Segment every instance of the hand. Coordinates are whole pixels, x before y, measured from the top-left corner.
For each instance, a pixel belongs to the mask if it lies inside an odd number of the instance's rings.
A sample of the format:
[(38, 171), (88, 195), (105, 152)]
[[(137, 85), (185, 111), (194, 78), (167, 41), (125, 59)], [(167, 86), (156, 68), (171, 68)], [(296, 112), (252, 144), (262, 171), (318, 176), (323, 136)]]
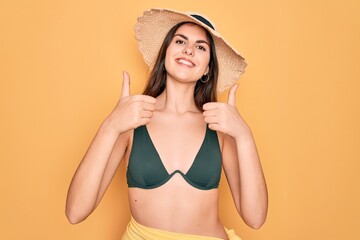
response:
[(127, 131), (149, 123), (153, 114), (155, 107), (156, 99), (150, 96), (144, 95), (138, 95), (130, 96), (130, 78), (127, 72), (123, 72), (123, 78), (122, 91), (121, 96), (116, 106), (112, 112), (106, 120), (107, 124), (118, 133), (120, 134)]
[(245, 122), (240, 115), (236, 107), (236, 91), (239, 84), (234, 84), (231, 88), (229, 92), (228, 101), (227, 103), (215, 102), (210, 102), (203, 105), (204, 112), (203, 113), (204, 118), (210, 129), (221, 132), (236, 138), (240, 136), (244, 133), (249, 131), (249, 129)]

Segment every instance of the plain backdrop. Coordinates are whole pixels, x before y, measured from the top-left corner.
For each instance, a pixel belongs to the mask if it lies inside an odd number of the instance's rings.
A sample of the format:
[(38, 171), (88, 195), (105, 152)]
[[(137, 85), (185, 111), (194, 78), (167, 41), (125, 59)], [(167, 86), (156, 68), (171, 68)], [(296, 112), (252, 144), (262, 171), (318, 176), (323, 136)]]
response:
[[(0, 0), (0, 195), (0, 239), (67, 240), (119, 240), (130, 218), (125, 177), (125, 165), (121, 166), (98, 208), (87, 220), (77, 225), (71, 225), (65, 217), (64, 210), (67, 189), (76, 168), (102, 121), (115, 105), (120, 95), (123, 69), (131, 75), (131, 94), (141, 94), (149, 72), (137, 48), (133, 30), (136, 19), (146, 8), (159, 7), (202, 13), (213, 21), (221, 34), (245, 57), (248, 64), (246, 72), (239, 81), (240, 85), (237, 94), (238, 109), (253, 131), (267, 181), (269, 193), (269, 209), (267, 221), (260, 230), (253, 230), (246, 226), (236, 212), (224, 175), (220, 187), (220, 205), (221, 219), (225, 226), (235, 229), (244, 240), (360, 239), (359, 145), (360, 141), (360, 2), (356, 0), (293, 0), (195, 1), (191, 0), (175, 1), (144, 0), (124, 1), (116, 0)], [(219, 96), (220, 101), (227, 101), (227, 92)]]

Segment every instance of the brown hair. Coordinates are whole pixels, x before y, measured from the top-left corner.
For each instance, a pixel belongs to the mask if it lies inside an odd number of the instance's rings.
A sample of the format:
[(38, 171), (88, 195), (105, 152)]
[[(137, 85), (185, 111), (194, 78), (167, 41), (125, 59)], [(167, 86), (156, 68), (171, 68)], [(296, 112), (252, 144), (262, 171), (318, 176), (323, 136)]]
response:
[[(179, 27), (187, 23), (196, 24), (191, 22), (181, 22), (176, 25), (170, 30), (165, 38), (161, 47), (159, 51), (157, 59), (152, 70), (147, 84), (143, 93), (144, 95), (148, 95), (153, 97), (157, 97), (165, 90), (166, 86), (166, 77), (167, 73), (165, 69), (165, 59), (166, 51)], [(217, 100), (216, 95), (218, 75), (218, 64), (215, 50), (215, 46), (214, 41), (210, 33), (204, 28), (208, 39), (210, 43), (210, 57), (208, 77), (208, 81), (204, 83), (199, 80), (195, 85), (194, 96), (195, 103), (198, 109), (203, 112), (202, 107), (205, 103), (210, 102), (214, 102)]]

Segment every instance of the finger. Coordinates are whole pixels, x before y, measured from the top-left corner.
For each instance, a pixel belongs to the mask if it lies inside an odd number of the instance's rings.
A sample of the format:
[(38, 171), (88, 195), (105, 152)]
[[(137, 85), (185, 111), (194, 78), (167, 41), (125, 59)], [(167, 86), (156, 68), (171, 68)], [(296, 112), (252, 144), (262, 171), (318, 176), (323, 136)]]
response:
[(213, 116), (217, 115), (219, 111), (217, 109), (213, 109), (211, 110), (207, 110), (203, 112), (203, 116), (206, 117)]
[(218, 121), (217, 117), (206, 117), (205, 116), (204, 121), (209, 124), (213, 124), (218, 123)]
[(228, 100), (228, 104), (233, 105), (231, 106), (236, 106), (236, 91), (238, 87), (238, 84), (234, 84), (231, 88), (229, 92)]
[(130, 79), (129, 75), (125, 70), (123, 73), (123, 79), (122, 90), (121, 97), (126, 97), (130, 96)]
[(208, 126), (211, 130), (218, 131), (220, 128), (218, 124), (214, 123), (212, 124), (208, 124)]
[(211, 110), (216, 109), (222, 104), (218, 102), (209, 102), (203, 105), (203, 110), (208, 111), (206, 110)]
[(153, 104), (156, 103), (156, 98), (146, 95), (136, 95), (132, 97), (134, 98), (133, 99), (136, 101), (141, 101)]
[(143, 110), (150, 111), (152, 112), (155, 111), (155, 104), (146, 102), (143, 102), (141, 106)]
[(153, 115), (153, 111), (145, 111), (145, 110), (140, 113), (141, 118), (151, 118)]
[(141, 118), (138, 123), (136, 127), (134, 128), (136, 128), (142, 125), (146, 125), (146, 124), (150, 123), (151, 119), (152, 118)]

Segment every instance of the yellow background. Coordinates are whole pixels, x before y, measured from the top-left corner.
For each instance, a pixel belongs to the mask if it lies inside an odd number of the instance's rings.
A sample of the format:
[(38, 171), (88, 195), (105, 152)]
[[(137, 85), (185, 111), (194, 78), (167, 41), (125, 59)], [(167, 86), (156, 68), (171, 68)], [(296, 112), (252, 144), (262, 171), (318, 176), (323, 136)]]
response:
[[(0, 212), (1, 224), (0, 239), (56, 239), (119, 240), (129, 218), (124, 169), (122, 165), (99, 207), (85, 222), (74, 226), (68, 223), (64, 213), (65, 198), (70, 180), (99, 125), (116, 103), (120, 93), (123, 70), (128, 70), (132, 79), (132, 94), (141, 92), (148, 72), (133, 36), (133, 25), (143, 10), (153, 7), (175, 8), (179, 10), (201, 12), (212, 20), (222, 34), (246, 58), (249, 65), (240, 82), (237, 101), (240, 112), (252, 128), (261, 158), (269, 189), (269, 212), (266, 224), (258, 231), (247, 228), (236, 212), (223, 175), (221, 186), (221, 218), (226, 226), (234, 228), (244, 240), (269, 239), (291, 240), (316, 239), (360, 239), (359, 151), (360, 135), (360, 2), (356, 0), (329, 1), (311, 0), (284, 0), (208, 1), (202, 0), (160, 1), (80, 0), (0, 0), (0, 98), (1, 102), (0, 165)], [(227, 101), (226, 93), (220, 96), (220, 101)]]

